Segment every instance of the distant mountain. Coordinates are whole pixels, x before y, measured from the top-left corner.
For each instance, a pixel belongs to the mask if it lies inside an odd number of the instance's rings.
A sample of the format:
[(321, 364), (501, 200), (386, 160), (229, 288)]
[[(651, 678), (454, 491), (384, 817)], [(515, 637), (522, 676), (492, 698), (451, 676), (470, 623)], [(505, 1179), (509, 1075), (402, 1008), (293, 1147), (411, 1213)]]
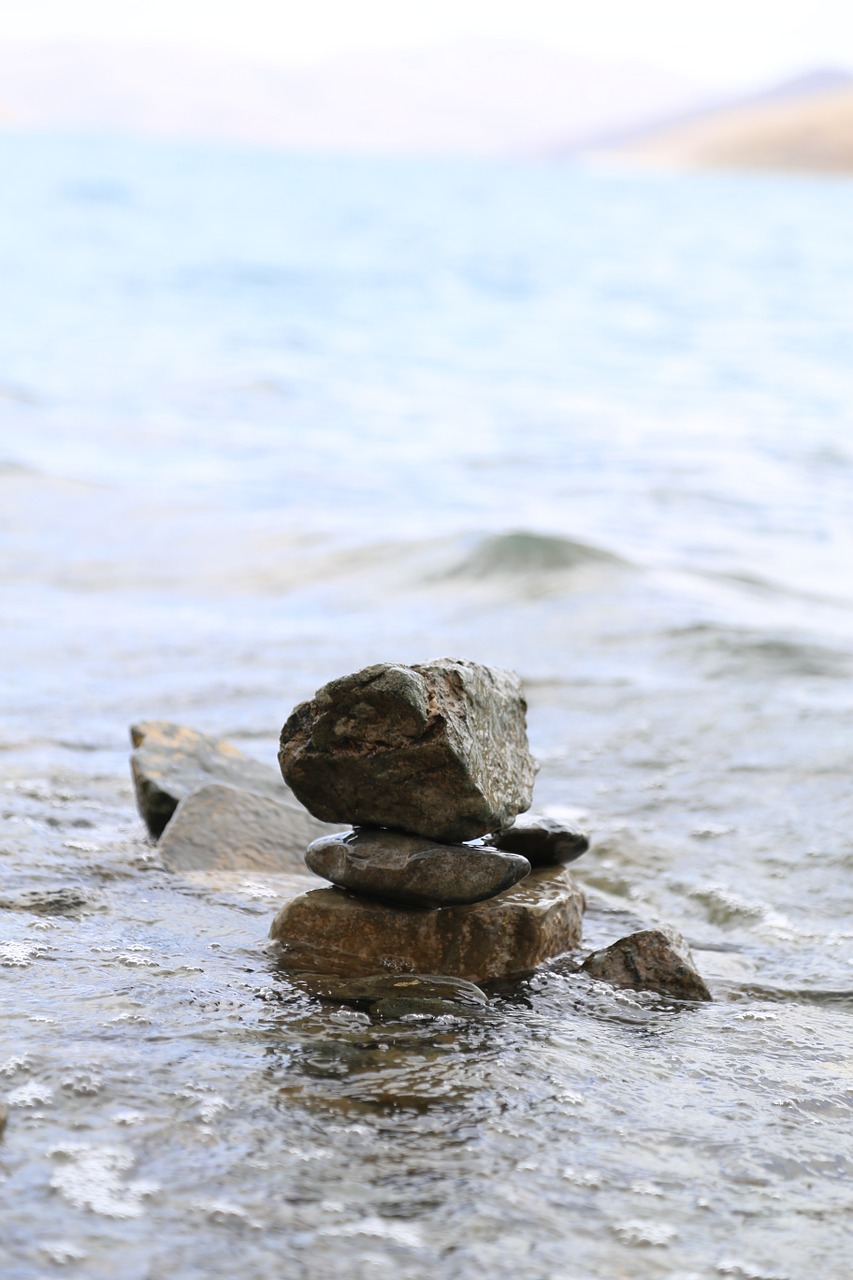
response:
[(838, 69), (812, 71), (756, 94), (719, 104), (713, 109), (683, 114), (662, 124), (598, 140), (599, 147), (635, 161), (675, 167), (853, 172), (853, 73)]
[(20, 129), (57, 128), (237, 140), (294, 149), (378, 153), (402, 152), (501, 155), (549, 151), (561, 143), (577, 147), (606, 131), (625, 130), (686, 110), (708, 99), (709, 91), (685, 78), (640, 66), (599, 66), (538, 47), (487, 41), (472, 41), (404, 54), (342, 58), (302, 70), (221, 58), (167, 48), (140, 49), (72, 46), (0, 47), (0, 124)]

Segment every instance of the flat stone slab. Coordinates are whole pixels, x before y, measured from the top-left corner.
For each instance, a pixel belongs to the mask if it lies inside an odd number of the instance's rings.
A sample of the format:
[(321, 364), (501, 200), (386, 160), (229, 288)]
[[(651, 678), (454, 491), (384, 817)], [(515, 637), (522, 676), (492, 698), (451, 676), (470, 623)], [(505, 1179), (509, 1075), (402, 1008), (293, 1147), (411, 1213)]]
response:
[(673, 930), (651, 929), (636, 932), (621, 939), (605, 949), (593, 953), (583, 962), (582, 969), (592, 977), (618, 988), (649, 991), (680, 1000), (709, 1001), (713, 998), (704, 981), (694, 966), (689, 949), (680, 934)]
[(181, 800), (160, 839), (158, 847), (165, 867), (174, 871), (207, 870), (286, 872), (304, 872), (305, 849), (320, 831), (328, 832), (328, 828), (314, 819), (302, 807), (219, 784), (213, 784), (199, 788)]
[(577, 859), (590, 847), (587, 834), (558, 821), (544, 816), (530, 816), (525, 814), (520, 816), (513, 825), (490, 836), (488, 842), (497, 849), (522, 855), (533, 867), (568, 863)]
[(516, 673), (461, 660), (442, 659), (423, 665), (378, 664), (331, 682), (293, 712), (282, 729), (279, 757), (282, 774), (298, 799), (317, 817), (325, 821), (394, 828), (448, 843), (469, 840), (509, 825), (518, 813), (530, 806), (536, 766), (527, 746), (526, 705)]
[(281, 945), (281, 963), (293, 970), (336, 973), (349, 977), (383, 972), (454, 976), (474, 983), (520, 976), (531, 971), (544, 960), (578, 947), (581, 937), (585, 896), (563, 868), (544, 868), (498, 896), (476, 904), (432, 911), (386, 905), (368, 898), (352, 896), (337, 888), (317, 889), (292, 900), (281, 909), (273, 921), (271, 937)]
[(523, 857), (489, 848), (442, 844), (423, 837), (378, 828), (360, 828), (354, 831), (321, 838), (311, 843), (305, 858), (308, 867), (318, 875), (345, 889), (402, 905), (434, 908), (475, 903), (492, 897), (522, 880), (530, 871), (530, 863)]
[(247, 756), (225, 741), (199, 733), (182, 725), (164, 721), (145, 721), (131, 726), (130, 733), (134, 750), (131, 756), (131, 770), (139, 810), (153, 838), (159, 837), (180, 801), (192, 792), (210, 783), (219, 783), (269, 796), (274, 799), (294, 801), (276, 770)]

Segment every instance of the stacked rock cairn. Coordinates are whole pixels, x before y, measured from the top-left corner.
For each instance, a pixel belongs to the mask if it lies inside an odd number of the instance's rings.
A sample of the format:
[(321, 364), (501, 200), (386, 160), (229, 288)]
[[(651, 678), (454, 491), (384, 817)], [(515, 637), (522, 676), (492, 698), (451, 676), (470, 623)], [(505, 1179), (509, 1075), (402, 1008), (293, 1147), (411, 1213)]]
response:
[(288, 902), (275, 917), (271, 932), (291, 967), (334, 973), (428, 973), (480, 981), (517, 976), (580, 944), (584, 897), (562, 865), (583, 854), (588, 843), (584, 834), (547, 820), (515, 820), (530, 807), (536, 766), (528, 748), (525, 703), (517, 674), (458, 659), (442, 659), (421, 665), (378, 664), (330, 682), (294, 710), (282, 729), (278, 762), (285, 780), (298, 800), (318, 819), (350, 828), (312, 841), (305, 856), (308, 868), (337, 887), (312, 890)]

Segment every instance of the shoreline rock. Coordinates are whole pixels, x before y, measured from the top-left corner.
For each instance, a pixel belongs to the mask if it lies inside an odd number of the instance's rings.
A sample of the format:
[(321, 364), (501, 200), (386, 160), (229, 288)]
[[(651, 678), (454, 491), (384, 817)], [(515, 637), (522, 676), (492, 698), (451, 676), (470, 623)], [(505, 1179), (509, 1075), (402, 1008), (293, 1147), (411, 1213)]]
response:
[(226, 741), (205, 735), (182, 725), (166, 721), (150, 720), (131, 725), (130, 734), (134, 749), (131, 756), (131, 770), (139, 811), (152, 837), (156, 839), (161, 835), (181, 800), (194, 791), (211, 783), (221, 783), (241, 790), (254, 792), (281, 801), (294, 801), (275, 769), (245, 755)]
[(673, 929), (649, 929), (639, 931), (620, 939), (609, 947), (593, 953), (583, 962), (581, 969), (593, 978), (618, 988), (649, 991), (675, 999), (691, 1001), (712, 1001), (713, 997), (694, 965), (686, 941)]
[(173, 871), (202, 870), (234, 870), (288, 872), (304, 870), (305, 847), (320, 834), (329, 835), (329, 828), (315, 819), (299, 806), (221, 784), (209, 784), (192, 792), (181, 800), (160, 838), (158, 848), (166, 868)]

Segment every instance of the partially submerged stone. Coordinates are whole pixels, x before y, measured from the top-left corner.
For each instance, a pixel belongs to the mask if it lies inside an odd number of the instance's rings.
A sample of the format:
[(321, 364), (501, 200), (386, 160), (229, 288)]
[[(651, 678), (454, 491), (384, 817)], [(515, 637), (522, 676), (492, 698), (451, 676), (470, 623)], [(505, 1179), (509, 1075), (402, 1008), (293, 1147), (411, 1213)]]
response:
[(382, 1001), (416, 1000), (421, 1001), (438, 1001), (464, 1008), (483, 1008), (487, 1003), (485, 993), (473, 983), (457, 978), (428, 974), (387, 974), (349, 977), (330, 974), (298, 973), (291, 976), (295, 985), (322, 1000), (358, 1006), (370, 1006)]
[(281, 960), (288, 968), (352, 975), (386, 972), (449, 975), (476, 983), (524, 975), (545, 960), (579, 946), (585, 897), (564, 869), (545, 867), (498, 896), (476, 904), (431, 911), (391, 906), (371, 899), (354, 897), (336, 888), (314, 890), (291, 901), (278, 912), (271, 929), (271, 937), (282, 945)]
[(485, 847), (443, 844), (427, 838), (379, 828), (358, 828), (357, 830), (320, 838), (310, 845), (305, 860), (312, 871), (339, 886), (353, 892), (404, 905), (434, 908), (473, 903), (492, 897), (522, 880), (531, 870), (526, 858)]
[(518, 854), (526, 858), (533, 867), (568, 863), (580, 857), (589, 848), (589, 840), (586, 834), (566, 824), (547, 817), (522, 815), (513, 825), (493, 834), (488, 841), (497, 849)]
[(134, 750), (131, 757), (131, 769), (139, 810), (153, 838), (160, 836), (181, 799), (208, 783), (220, 783), (270, 796), (280, 800), (293, 800), (276, 770), (247, 756), (225, 741), (199, 733), (182, 725), (161, 721), (145, 721), (131, 726), (130, 733)]
[(308, 702), (298, 705), (282, 729), (279, 757), (282, 774), (300, 801), (317, 817), (325, 821), (389, 827), (447, 842), (468, 840), (508, 825), (531, 801), (536, 766), (528, 748), (525, 717), (526, 705), (516, 673), (461, 660), (443, 659), (421, 665), (378, 664), (328, 683)]
[(181, 801), (161, 837), (159, 847), (164, 865), (172, 871), (207, 870), (239, 870), (276, 872), (302, 872), (306, 846), (321, 832), (328, 833), (328, 827), (314, 819), (302, 807), (224, 785), (213, 784), (199, 788)]
[(605, 949), (593, 953), (584, 961), (582, 969), (592, 977), (618, 988), (649, 991), (680, 1000), (709, 1001), (713, 998), (704, 981), (694, 966), (689, 949), (683, 938), (673, 930), (649, 929), (626, 936)]

